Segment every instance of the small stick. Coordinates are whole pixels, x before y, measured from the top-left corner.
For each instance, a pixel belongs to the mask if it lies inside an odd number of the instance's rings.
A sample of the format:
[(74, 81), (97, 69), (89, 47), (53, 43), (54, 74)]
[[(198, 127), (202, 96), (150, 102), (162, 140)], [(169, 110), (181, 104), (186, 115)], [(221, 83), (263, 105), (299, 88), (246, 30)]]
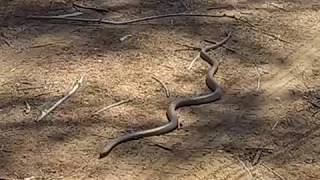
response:
[(259, 29), (258, 28), (254, 26), (255, 27), (250, 27), (253, 31), (260, 32), (260, 33), (273, 38), (285, 43), (289, 44), (293, 44), (292, 43), (286, 40), (281, 38), (274, 34), (272, 34), (263, 30)]
[(14, 48), (12, 44), (8, 41), (6, 35), (5, 37), (4, 33), (0, 32), (0, 37), (2, 37), (0, 40), (2, 39), (3, 42), (9, 47)]
[(258, 78), (257, 79), (257, 86), (256, 91), (259, 91), (261, 82), (261, 74), (258, 66), (256, 62), (254, 63), (255, 65), (255, 67)]
[(283, 177), (277, 172), (271, 168), (264, 164), (260, 164), (278, 177), (278, 178), (282, 180), (287, 180)]
[[(222, 47), (227, 41), (228, 40), (230, 39), (231, 35), (231, 33), (230, 33), (227, 38), (224, 39), (224, 41), (216, 43), (213, 47), (212, 45), (213, 49), (219, 48), (217, 47)], [(198, 55), (193, 59), (188, 68), (188, 70), (190, 70), (197, 59), (200, 58), (200, 53), (198, 53)]]
[(40, 89), (45, 87), (42, 86), (38, 86), (34, 87), (30, 87), (22, 88), (18, 88), (17, 91), (23, 91), (27, 90)]
[(250, 175), (251, 179), (254, 179), (253, 175), (250, 170), (242, 160), (238, 158), (238, 160), (243, 167), (248, 173)]
[(96, 115), (102, 112), (117, 106), (127, 103), (131, 101), (131, 99), (126, 99), (128, 100), (123, 100), (113, 104), (107, 106), (99, 110), (92, 114)]
[(83, 75), (80, 79), (75, 82), (73, 88), (69, 91), (67, 95), (66, 95), (55, 103), (53, 106), (48, 109), (46, 109), (42, 111), (41, 110), (41, 115), (35, 120), (38, 121), (39, 121), (46, 117), (47, 115), (55, 109), (61, 104), (73, 95), (82, 84), (83, 80)]
[[(222, 47), (234, 53), (238, 54), (235, 49), (229, 47), (225, 45), (222, 45)], [(208, 43), (216, 44), (219, 42), (212, 40), (203, 40)]]
[(35, 97), (39, 97), (45, 95), (47, 95), (52, 93), (54, 92), (44, 92), (46, 93), (41, 93), (34, 96)]
[(166, 97), (170, 97), (170, 93), (166, 85), (159, 79), (154, 76), (152, 76), (152, 80), (153, 79), (160, 83), (163, 88), (164, 88), (166, 95)]
[[(247, 57), (248, 56), (241, 53), (237, 52), (238, 51), (234, 49), (227, 46), (227, 45), (223, 45), (221, 46), (227, 50), (229, 50), (229, 51), (234, 53), (241, 57), (241, 58), (246, 59), (250, 59)], [(217, 44), (218, 42), (211, 40), (203, 40), (208, 43)]]
[(197, 55), (191, 62), (187, 69), (190, 70), (191, 70), (191, 69), (193, 65), (196, 61), (196, 60), (200, 58), (200, 53), (197, 54)]
[(9, 47), (14, 48), (12, 44), (10, 43), (9, 42), (7, 39), (2, 39), (3, 42)]
[(28, 48), (35, 48), (33, 49), (37, 48), (40, 48), (54, 45), (54, 43), (49, 43), (45, 44), (35, 45)]
[(282, 7), (281, 7), (278, 5), (274, 3), (269, 3), (270, 5), (283, 11), (288, 12), (288, 10)]
[(150, 146), (155, 146), (165, 150), (168, 151), (172, 152), (174, 150), (172, 149), (159, 144), (153, 143), (149, 143)]
[(198, 49), (190, 48), (184, 48), (180, 49), (176, 49), (174, 50), (175, 52), (188, 51), (200, 51)]
[(179, 43), (176, 44), (186, 47), (185, 49), (177, 49), (174, 51), (189, 51), (187, 50), (196, 51), (201, 51), (201, 48), (188, 45)]
[(258, 149), (252, 162), (253, 167), (254, 166), (258, 164), (262, 154), (263, 150), (262, 149)]
[(277, 120), (274, 124), (272, 128), (270, 129), (273, 130), (274, 130), (278, 124), (279, 122), (279, 120)]
[(126, 35), (120, 38), (121, 43), (122, 42), (131, 37), (133, 36), (130, 34), (128, 35)]
[(31, 109), (31, 107), (27, 101), (25, 101), (26, 109), (23, 111), (27, 114), (30, 113)]

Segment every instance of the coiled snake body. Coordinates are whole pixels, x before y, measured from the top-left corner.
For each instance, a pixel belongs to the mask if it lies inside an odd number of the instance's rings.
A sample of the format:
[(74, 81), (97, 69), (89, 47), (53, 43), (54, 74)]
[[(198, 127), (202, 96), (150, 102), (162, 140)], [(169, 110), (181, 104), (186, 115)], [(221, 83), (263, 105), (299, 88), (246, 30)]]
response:
[(222, 91), (218, 84), (214, 80), (214, 76), (218, 69), (218, 63), (208, 55), (208, 51), (215, 49), (221, 46), (228, 41), (232, 34), (229, 34), (226, 38), (219, 42), (214, 45), (206, 47), (201, 49), (200, 53), (200, 57), (208, 63), (211, 67), (208, 72), (206, 78), (206, 85), (211, 91), (210, 93), (203, 95), (192, 97), (183, 98), (177, 99), (170, 103), (169, 107), (168, 107), (166, 115), (169, 122), (168, 123), (158, 127), (146, 130), (136, 132), (125, 135), (117, 138), (108, 143), (104, 146), (100, 152), (100, 159), (106, 156), (110, 153), (113, 148), (122, 143), (129, 141), (151, 136), (155, 136), (165, 134), (170, 132), (174, 130), (178, 127), (178, 118), (176, 110), (179, 108), (187, 106), (198, 105), (210, 103), (216, 101), (220, 99), (222, 94)]

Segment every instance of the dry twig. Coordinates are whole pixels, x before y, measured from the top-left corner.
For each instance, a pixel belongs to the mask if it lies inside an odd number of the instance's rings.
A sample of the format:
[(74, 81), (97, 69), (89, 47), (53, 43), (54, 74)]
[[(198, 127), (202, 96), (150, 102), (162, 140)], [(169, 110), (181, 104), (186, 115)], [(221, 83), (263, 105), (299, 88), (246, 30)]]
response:
[(288, 44), (292, 44), (291, 42), (284, 39), (283, 39), (277, 35), (270, 33), (258, 28), (255, 26), (254, 27), (250, 27), (250, 29), (254, 30), (252, 31), (260, 32), (260, 33), (270, 37), (272, 38)]
[[(222, 47), (223, 47), (223, 46), (227, 41), (228, 40), (229, 40), (231, 36), (231, 32), (223, 43), (219, 42), (221, 43), (214, 43), (216, 44), (215, 47), (215, 48)], [(190, 70), (197, 59), (200, 58), (200, 51), (197, 56), (192, 60), (188, 68), (188, 70)]]
[[(238, 54), (235, 49), (231, 48), (226, 45), (222, 45), (223, 49), (224, 47), (225, 49), (237, 54)], [(219, 42), (212, 40), (203, 40), (208, 43), (216, 44)]]
[(160, 83), (164, 90), (165, 90), (166, 96), (166, 97), (170, 97), (170, 93), (166, 85), (159, 79), (154, 76), (152, 76), (152, 80), (153, 79)]
[(254, 179), (254, 177), (251, 171), (242, 160), (238, 158), (238, 160), (243, 167), (248, 173), (250, 175), (251, 179)]
[(252, 166), (254, 166), (258, 164), (262, 154), (263, 150), (264, 149), (258, 149), (252, 162)]
[(45, 44), (35, 45), (28, 48), (34, 48), (32, 49), (39, 48), (55, 45), (54, 44), (54, 43), (49, 43)]
[(130, 34), (128, 35), (126, 35), (120, 38), (121, 43), (122, 42), (126, 40), (131, 37), (133, 36)]
[(200, 58), (200, 53), (197, 54), (197, 55), (191, 62), (187, 69), (190, 70), (196, 61), (196, 60)]
[(256, 91), (259, 91), (260, 90), (261, 82), (261, 74), (259, 69), (258, 64), (255, 59), (254, 62), (255, 68), (257, 75), (257, 84)]
[(274, 124), (272, 128), (270, 129), (273, 130), (277, 127), (278, 123), (279, 125), (279, 120), (277, 120)]
[(260, 164), (278, 177), (278, 178), (282, 180), (287, 180), (277, 172), (271, 168), (264, 164)]
[(269, 3), (269, 5), (274, 7), (283, 11), (288, 12), (288, 10), (282, 7), (278, 4), (274, 3), (270, 2), (272, 3)]
[(201, 49), (201, 48), (188, 45), (179, 43), (177, 43), (178, 45), (186, 47), (187, 48), (181, 49), (177, 49), (174, 51), (200, 51)]
[(96, 115), (102, 112), (117, 106), (127, 103), (131, 101), (131, 99), (126, 99), (128, 100), (123, 100), (113, 104), (107, 106), (95, 112), (94, 115)]
[(26, 109), (24, 109), (24, 111), (26, 114), (30, 113), (31, 109), (31, 107), (27, 101), (25, 101)]
[(36, 87), (31, 87), (21, 88), (15, 89), (18, 91), (24, 91), (28, 90), (41, 89), (45, 87), (42, 86), (34, 86)]
[(150, 142), (148, 143), (151, 147), (152, 146), (158, 147), (167, 151), (173, 152), (172, 151), (174, 150), (168, 147), (163, 146), (163, 145)]
[(42, 111), (41, 110), (41, 115), (35, 120), (38, 121), (39, 121), (46, 117), (47, 115), (55, 109), (61, 104), (73, 95), (79, 88), (82, 84), (83, 80), (83, 77), (80, 78), (80, 79), (75, 82), (73, 88), (69, 91), (67, 95), (66, 95), (55, 103), (55, 104), (48, 109), (46, 109)]

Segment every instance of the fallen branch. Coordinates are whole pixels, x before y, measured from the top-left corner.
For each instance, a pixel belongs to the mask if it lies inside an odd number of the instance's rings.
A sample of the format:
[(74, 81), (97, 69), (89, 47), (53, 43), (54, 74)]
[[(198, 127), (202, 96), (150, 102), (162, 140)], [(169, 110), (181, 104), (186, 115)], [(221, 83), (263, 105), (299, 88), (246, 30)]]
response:
[(83, 81), (83, 77), (80, 78), (80, 79), (75, 82), (73, 88), (69, 91), (67, 95), (66, 95), (55, 103), (53, 106), (48, 109), (43, 110), (41, 111), (41, 115), (35, 120), (38, 121), (39, 121), (46, 117), (47, 115), (55, 109), (61, 104), (73, 95), (76, 91), (81, 86)]
[(161, 19), (173, 17), (191, 17), (222, 18), (229, 18), (247, 24), (247, 26), (251, 29), (255, 31), (271, 37), (278, 40), (283, 42), (290, 43), (290, 42), (281, 38), (276, 35), (269, 33), (259, 29), (248, 21), (241, 18), (236, 17), (235, 15), (219, 14), (214, 15), (212, 14), (202, 14), (182, 13), (177, 13), (173, 14), (169, 14), (139, 18), (131, 20), (125, 21), (114, 21), (103, 19), (83, 18), (63, 17), (65, 15), (59, 16), (28, 16), (27, 19), (48, 20), (63, 20), (80, 22), (95, 23), (101, 24), (116, 25), (127, 25), (145, 21), (149, 21), (159, 19)]
[(166, 96), (166, 97), (170, 97), (170, 93), (166, 85), (159, 79), (154, 76), (152, 76), (152, 80), (153, 79), (160, 83), (164, 90), (165, 90)]
[(232, 19), (248, 24), (248, 21), (244, 20), (233, 15), (221, 14), (214, 15), (210, 14), (202, 14), (182, 13), (177, 13), (175, 14), (169, 14), (154, 16), (144, 17), (126, 21), (113, 21), (102, 19), (79, 18), (68, 17), (52, 16), (28, 16), (27, 19), (49, 20), (61, 20), (76, 21), (81, 22), (96, 23), (114, 25), (127, 25), (145, 21), (149, 21), (153, 20), (166, 18), (173, 17), (193, 17), (222, 18), (228, 18)]
[(118, 102), (105, 107), (99, 110), (92, 114), (96, 115), (102, 112), (117, 106), (127, 103), (131, 101), (131, 99), (126, 99), (128, 100), (123, 100)]

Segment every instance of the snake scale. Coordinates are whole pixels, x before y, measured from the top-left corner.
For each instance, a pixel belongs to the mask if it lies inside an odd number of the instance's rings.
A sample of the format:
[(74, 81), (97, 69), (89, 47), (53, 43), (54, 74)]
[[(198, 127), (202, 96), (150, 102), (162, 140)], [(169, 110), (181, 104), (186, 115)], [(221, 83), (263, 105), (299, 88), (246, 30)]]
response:
[(209, 56), (208, 51), (216, 49), (226, 43), (231, 37), (231, 32), (228, 36), (221, 41), (215, 44), (201, 49), (200, 53), (200, 57), (207, 62), (210, 66), (206, 78), (206, 85), (211, 91), (210, 93), (193, 97), (179, 98), (171, 102), (167, 110), (166, 114), (168, 121), (168, 123), (158, 127), (146, 130), (144, 130), (127, 134), (128, 135), (121, 136), (115, 139), (103, 146), (102, 151), (101, 149), (99, 158), (102, 158), (106, 156), (111, 152), (113, 148), (120, 144), (128, 141), (135, 140), (146, 137), (162, 135), (174, 131), (178, 127), (179, 121), (178, 123), (177, 109), (188, 106), (199, 105), (210, 103), (216, 101), (220, 99), (222, 94), (222, 91), (218, 84), (214, 81), (214, 76), (218, 69), (218, 62)]

